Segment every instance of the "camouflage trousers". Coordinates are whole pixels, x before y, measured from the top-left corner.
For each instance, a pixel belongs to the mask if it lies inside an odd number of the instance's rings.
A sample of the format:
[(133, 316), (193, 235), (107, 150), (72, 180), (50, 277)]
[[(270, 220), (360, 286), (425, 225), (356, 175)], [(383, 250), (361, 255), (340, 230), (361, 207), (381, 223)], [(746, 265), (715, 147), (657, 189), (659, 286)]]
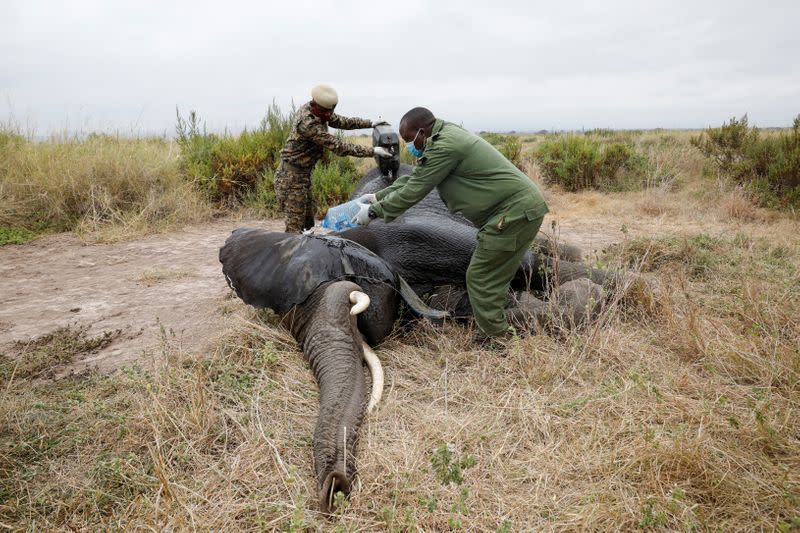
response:
[(311, 170), (306, 171), (282, 161), (274, 175), (274, 187), (279, 210), (285, 215), (286, 233), (300, 233), (306, 229), (312, 228), (315, 223), (314, 218), (315, 208), (311, 188)]

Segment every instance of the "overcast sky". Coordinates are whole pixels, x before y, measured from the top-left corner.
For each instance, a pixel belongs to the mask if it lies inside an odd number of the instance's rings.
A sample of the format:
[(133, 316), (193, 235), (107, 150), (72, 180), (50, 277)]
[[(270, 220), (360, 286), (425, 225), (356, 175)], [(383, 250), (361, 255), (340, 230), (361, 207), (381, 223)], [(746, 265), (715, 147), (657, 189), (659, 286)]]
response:
[(333, 84), (341, 96), (337, 112), (344, 115), (386, 119), (396, 124), (406, 110), (421, 104), (438, 115), (473, 130), (517, 130), (605, 128), (706, 127), (748, 112), (752, 123), (762, 126), (789, 125), (800, 110), (800, 1), (609, 1), (605, 2), (465, 1), (256, 1), (71, 1), (0, 0), (0, 120), (12, 120), (40, 135), (63, 129), (74, 131), (110, 130), (125, 133), (174, 133), (176, 106), (184, 112), (194, 108), (212, 129), (255, 127), (273, 98), (283, 108), (308, 101), (310, 88), (318, 82)]

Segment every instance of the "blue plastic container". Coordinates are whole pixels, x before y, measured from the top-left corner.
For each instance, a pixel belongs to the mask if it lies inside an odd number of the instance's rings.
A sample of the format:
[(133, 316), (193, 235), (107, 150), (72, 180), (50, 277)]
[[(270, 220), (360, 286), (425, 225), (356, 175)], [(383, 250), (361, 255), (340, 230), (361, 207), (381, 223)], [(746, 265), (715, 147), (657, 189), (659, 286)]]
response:
[(352, 221), (359, 211), (361, 204), (356, 200), (352, 200), (329, 209), (325, 217), (321, 223), (321, 227), (335, 231), (340, 231), (358, 226)]

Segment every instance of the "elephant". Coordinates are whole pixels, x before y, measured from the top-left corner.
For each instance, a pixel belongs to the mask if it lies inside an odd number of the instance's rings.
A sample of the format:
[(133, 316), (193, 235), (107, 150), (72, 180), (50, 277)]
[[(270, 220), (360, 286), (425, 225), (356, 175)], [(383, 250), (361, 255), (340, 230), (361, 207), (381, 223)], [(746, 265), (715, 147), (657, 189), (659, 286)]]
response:
[[(366, 227), (357, 227), (330, 235), (295, 235), (249, 228), (235, 230), (220, 250), (219, 257), (227, 283), (245, 303), (277, 312), (299, 344), (319, 384), (321, 402), (313, 443), (319, 506), (323, 512), (331, 512), (334, 492), (349, 494), (356, 465), (355, 459), (358, 431), (364, 415), (380, 398), (383, 377), (372, 348), (388, 336), (400, 315), (401, 301), (413, 314), (434, 320), (467, 317), (472, 313), (464, 287), (466, 270), (476, 243), (477, 229), (460, 215), (449, 213), (435, 191), (388, 225), (377, 219)], [(596, 269), (566, 259), (579, 257), (579, 249), (540, 238), (532, 250), (526, 254), (512, 283), (508, 313), (510, 322), (523, 327), (545, 327), (556, 322), (577, 325), (595, 316), (603, 300), (603, 290), (621, 282), (619, 274)], [(385, 187), (389, 180), (374, 168), (358, 183), (353, 198)], [(372, 376), (372, 393), (367, 392), (362, 360), (366, 361)], [(412, 169), (402, 164), (398, 176)]]

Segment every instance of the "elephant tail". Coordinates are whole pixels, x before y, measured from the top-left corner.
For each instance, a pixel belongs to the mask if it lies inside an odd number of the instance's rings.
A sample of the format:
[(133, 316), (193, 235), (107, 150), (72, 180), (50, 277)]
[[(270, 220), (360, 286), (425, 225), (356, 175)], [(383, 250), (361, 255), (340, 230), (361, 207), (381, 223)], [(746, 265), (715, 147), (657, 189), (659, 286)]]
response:
[(399, 283), (399, 292), (414, 314), (421, 317), (427, 318), (434, 321), (440, 321), (450, 316), (450, 313), (432, 308), (423, 302), (404, 279), (399, 275), (397, 275)]

